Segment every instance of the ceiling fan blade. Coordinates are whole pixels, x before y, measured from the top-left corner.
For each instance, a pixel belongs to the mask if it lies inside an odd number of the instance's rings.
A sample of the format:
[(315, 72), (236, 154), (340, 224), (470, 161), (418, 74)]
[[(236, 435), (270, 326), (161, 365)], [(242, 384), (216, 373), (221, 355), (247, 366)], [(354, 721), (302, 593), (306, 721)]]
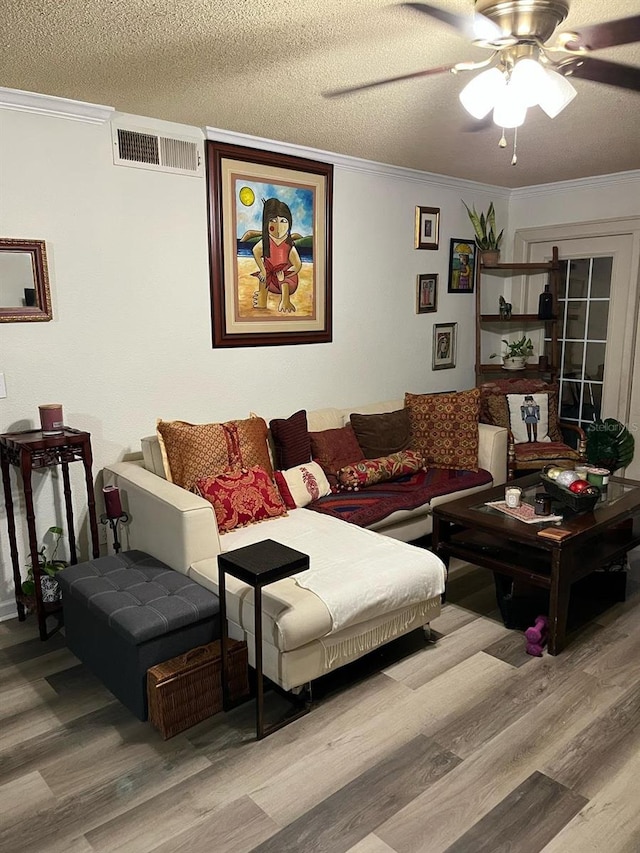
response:
[(569, 40), (563, 40), (566, 47), (570, 50), (577, 50), (581, 49), (592, 50), (632, 43), (640, 41), (640, 15), (579, 28), (575, 32), (564, 34), (565, 38), (570, 35), (576, 37)]
[(571, 76), (634, 91), (640, 91), (640, 68), (588, 57), (581, 57), (574, 62), (558, 69), (567, 76)]
[(406, 2), (400, 5), (443, 22), (472, 40), (480, 38), (489, 41), (500, 36), (501, 32), (500, 28), (486, 17), (477, 13), (472, 15), (459, 15), (426, 3)]
[(435, 75), (452, 71), (457, 65), (446, 65), (402, 75), (352, 87), (328, 91), (323, 93), (324, 97), (331, 98), (350, 94), (381, 86), (400, 81)]

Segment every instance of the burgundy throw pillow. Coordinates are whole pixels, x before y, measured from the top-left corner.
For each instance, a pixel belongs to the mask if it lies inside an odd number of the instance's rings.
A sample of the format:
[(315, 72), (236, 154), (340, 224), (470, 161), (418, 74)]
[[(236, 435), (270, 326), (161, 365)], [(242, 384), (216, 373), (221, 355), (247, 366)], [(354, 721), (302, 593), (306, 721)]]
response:
[(332, 487), (338, 487), (337, 472), (344, 466), (360, 461), (365, 458), (351, 425), (340, 428), (335, 428), (322, 431), (309, 433), (313, 458), (317, 461), (325, 472)]
[(275, 419), (270, 422), (270, 427), (274, 445), (276, 460), (276, 468), (280, 470), (286, 470), (309, 462), (312, 457), (307, 421), (306, 410), (300, 410), (286, 419)]
[(248, 469), (229, 471), (214, 477), (199, 478), (195, 485), (195, 491), (211, 503), (214, 509), (220, 534), (228, 532), (236, 528), (285, 515), (287, 515), (287, 509), (276, 487), (265, 470), (258, 465)]

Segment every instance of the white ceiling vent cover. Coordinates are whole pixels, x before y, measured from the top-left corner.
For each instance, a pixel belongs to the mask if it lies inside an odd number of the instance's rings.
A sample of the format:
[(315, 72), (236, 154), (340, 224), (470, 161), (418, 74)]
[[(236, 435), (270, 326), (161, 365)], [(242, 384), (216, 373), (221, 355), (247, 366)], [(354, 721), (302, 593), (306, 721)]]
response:
[(202, 159), (200, 155), (198, 141), (187, 138), (162, 136), (153, 132), (112, 126), (114, 162), (117, 165), (148, 169), (186, 175), (199, 176), (204, 175)]

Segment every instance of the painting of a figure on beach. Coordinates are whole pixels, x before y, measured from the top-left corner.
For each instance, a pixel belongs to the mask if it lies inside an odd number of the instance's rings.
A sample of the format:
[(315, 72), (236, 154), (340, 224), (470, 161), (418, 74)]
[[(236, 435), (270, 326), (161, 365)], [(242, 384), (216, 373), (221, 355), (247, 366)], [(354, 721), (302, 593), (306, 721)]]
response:
[(262, 183), (235, 176), (234, 200), (237, 242), (236, 289), (236, 318), (262, 321), (271, 317), (278, 320), (290, 314), (292, 320), (315, 317), (315, 297), (313, 251), (314, 194), (312, 188)]
[(324, 342), (331, 341), (331, 256), (333, 167), (329, 164), (217, 142), (208, 142), (208, 184), (210, 205), (212, 316), (213, 346), (246, 346)]

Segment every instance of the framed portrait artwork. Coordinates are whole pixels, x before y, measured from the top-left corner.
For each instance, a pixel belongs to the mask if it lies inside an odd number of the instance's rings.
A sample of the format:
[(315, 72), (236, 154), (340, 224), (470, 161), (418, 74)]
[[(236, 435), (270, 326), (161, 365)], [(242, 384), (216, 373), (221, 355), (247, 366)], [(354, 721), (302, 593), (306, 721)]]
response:
[(416, 295), (416, 313), (431, 313), (437, 311), (437, 294), (438, 274), (421, 274), (417, 276)]
[(415, 249), (421, 249), (436, 250), (439, 246), (439, 227), (440, 209), (438, 208), (417, 206), (415, 213)]
[(329, 342), (332, 337), (332, 202), (333, 168), (331, 164), (209, 140), (207, 144), (211, 306), (213, 347), (259, 346)]
[(473, 293), (474, 289), (476, 254), (476, 246), (474, 241), (454, 238), (450, 242), (449, 276), (448, 281), (448, 293)]
[(446, 324), (434, 324), (433, 331), (433, 343), (432, 370), (452, 368), (456, 366), (457, 323), (448, 323)]

